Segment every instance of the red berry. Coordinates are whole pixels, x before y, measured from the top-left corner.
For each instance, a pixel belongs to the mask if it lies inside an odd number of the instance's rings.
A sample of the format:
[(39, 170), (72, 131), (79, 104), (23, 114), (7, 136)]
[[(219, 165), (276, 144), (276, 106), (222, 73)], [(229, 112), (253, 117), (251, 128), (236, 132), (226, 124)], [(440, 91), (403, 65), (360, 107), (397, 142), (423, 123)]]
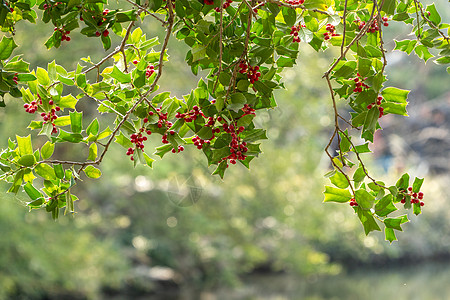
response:
[(95, 34), (98, 38), (101, 34), (99, 31), (96, 31)]
[(412, 187), (408, 187), (408, 191), (412, 192), (410, 191), (412, 191)]
[(102, 31), (104, 32), (102, 33), (104, 37), (107, 37), (109, 35), (109, 31), (108, 30), (104, 30), (106, 31)]
[(424, 202), (420, 202), (420, 206), (424, 206)]
[(139, 61), (135, 60), (134, 59), (133, 64), (138, 64), (138, 62)]

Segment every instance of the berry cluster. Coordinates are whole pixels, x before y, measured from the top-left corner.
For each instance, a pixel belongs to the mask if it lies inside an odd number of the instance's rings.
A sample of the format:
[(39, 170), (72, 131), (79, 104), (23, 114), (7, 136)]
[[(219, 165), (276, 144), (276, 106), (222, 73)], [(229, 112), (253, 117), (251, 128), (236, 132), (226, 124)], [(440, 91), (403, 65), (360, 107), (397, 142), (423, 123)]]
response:
[[(226, 161), (229, 159), (231, 164), (236, 164), (236, 160), (245, 160), (247, 156), (245, 154), (248, 150), (247, 143), (241, 140), (239, 134), (245, 130), (244, 126), (237, 127), (232, 124), (230, 125), (224, 123), (222, 127), (224, 131), (230, 134), (232, 139), (229, 145), (231, 154), (228, 156), (223, 158), (222, 161)], [(228, 168), (228, 163), (227, 166)]]
[(174, 153), (178, 153), (184, 151), (184, 147), (181, 145), (179, 145), (177, 149), (173, 148), (172, 148), (171, 152)]
[[(57, 133), (57, 129), (55, 124), (53, 123), (58, 117), (56, 114), (57, 111), (60, 111), (60, 107), (56, 106), (55, 108), (51, 108), (50, 112), (47, 113), (43, 112), (41, 113), (41, 117), (43, 117), (44, 123), (50, 123), (53, 125), (52, 134), (56, 134)], [(53, 105), (53, 101), (51, 99), (48, 104)]]
[[(223, 7), (222, 5), (223, 9), (225, 9), (229, 7), (233, 1), (234, 0), (226, 0), (223, 5)], [(216, 12), (220, 12), (220, 7), (216, 7), (215, 10)]]
[[(48, 103), (51, 107), (50, 111), (48, 113), (44, 112), (41, 113), (41, 117), (43, 118), (44, 124), (46, 123), (50, 123), (53, 125), (52, 134), (56, 134), (57, 130), (56, 125), (52, 122), (58, 118), (59, 117), (55, 114), (62, 109), (58, 106), (53, 107), (54, 105), (54, 101), (50, 99)], [(30, 103), (25, 103), (24, 105), (25, 111), (31, 114), (34, 114), (38, 109), (38, 105), (42, 105), (42, 100), (39, 94), (38, 93), (39, 101), (40, 102), (38, 102), (34, 100)]]
[(148, 78), (155, 72), (154, 68), (155, 69), (153, 65), (149, 65), (148, 67), (147, 65), (146, 72), (146, 78)]
[(70, 31), (66, 31), (64, 28), (60, 28), (56, 27), (55, 26), (54, 31), (60, 31), (62, 35), (61, 40), (62, 41), (69, 41), (72, 39), (67, 35), (70, 34)]
[(301, 40), (299, 36), (298, 35), (298, 31), (299, 31), (301, 27), (307, 27), (304, 25), (299, 24), (295, 26), (290, 27), (292, 28), (291, 29), (290, 35), (293, 36), (293, 42), (301, 43), (300, 42)]
[(286, 4), (295, 5), (301, 5), (306, 1), (304, 0), (288, 0), (284, 2), (288, 3)]
[[(379, 20), (375, 19), (370, 24), (370, 26), (367, 31), (370, 33), (373, 33), (379, 31), (380, 28), (379, 27), (378, 21)], [(354, 21), (358, 24), (359, 31), (360, 30), (364, 29), (363, 28), (366, 24), (363, 20), (362, 22), (358, 19)], [(384, 27), (385, 26), (389, 26), (387, 17), (383, 17), (382, 19)]]
[[(37, 108), (37, 102), (33, 100), (30, 104), (26, 103), (24, 105), (25, 110), (27, 113), (34, 114), (37, 110), (38, 106)], [(41, 103), (42, 105), (42, 102)]]
[(384, 112), (384, 108), (380, 106), (382, 102), (383, 98), (382, 96), (378, 96), (376, 102), (374, 102), (368, 105), (367, 108), (369, 110), (376, 106), (377, 108), (378, 106), (379, 114), (379, 118), (381, 118), (383, 116)]
[[(61, 2), (57, 2), (52, 5), (44, 4), (43, 7), (44, 10), (51, 9), (53, 7), (57, 7), (59, 5), (64, 4)], [(11, 12), (13, 11), (12, 9)]]
[(250, 83), (252, 83), (252, 84), (256, 81), (258, 81), (261, 74), (259, 71), (259, 66), (255, 66), (253, 67), (249, 65), (244, 61), (242, 61), (239, 65), (240, 70), (238, 71), (242, 74), (248, 73), (247, 74), (248, 79), (250, 79)]
[[(144, 129), (145, 128), (141, 128), (139, 131), (139, 133), (135, 134), (135, 133), (130, 136), (130, 139), (133, 144), (135, 144), (135, 148), (137, 149), (141, 149), (141, 151), (144, 147), (144, 146), (143, 142), (147, 140), (147, 137), (143, 135)], [(126, 155), (130, 156), (130, 159), (134, 161), (134, 157), (132, 156), (134, 153), (134, 149), (131, 147), (127, 149)], [(151, 131), (147, 131), (147, 134), (151, 135)]]
[(356, 198), (351, 198), (349, 203), (351, 207), (352, 206), (353, 207), (354, 206), (358, 206), (358, 204), (355, 199)]
[(243, 116), (250, 114), (255, 115), (256, 115), (255, 110), (256, 109), (254, 109), (247, 104), (246, 103), (242, 109), (243, 113), (244, 112)]
[(357, 72), (357, 77), (349, 79), (352, 80), (355, 82), (355, 89), (354, 87), (353, 92), (362, 92), (363, 90), (363, 88), (369, 88), (369, 86), (363, 82), (368, 78), (362, 78), (360, 74), (358, 73)]
[(95, 32), (95, 35), (98, 37), (102, 35), (105, 37), (107, 37), (109, 35), (109, 31), (106, 29), (101, 33), (98, 31)]
[[(159, 113), (161, 112), (160, 108), (156, 108), (156, 112), (158, 113), (159, 119), (157, 123), (158, 128), (163, 128), (161, 127), (165, 126), (168, 128), (169, 128), (174, 124), (166, 119), (169, 117), (167, 117), (168, 113)], [(151, 110), (149, 113), (150, 117), (151, 116), (154, 114)], [(144, 122), (146, 123), (146, 118), (144, 118)], [(148, 123), (148, 118), (147, 121)]]
[(198, 116), (200, 115), (204, 116), (202, 112), (196, 104), (191, 111), (185, 113), (181, 113), (177, 112), (175, 116), (177, 118), (181, 119), (183, 118), (185, 122), (191, 122), (197, 119)]
[(18, 82), (18, 76), (17, 78), (18, 73), (15, 73), (13, 79), (12, 80), (17, 86)]
[(412, 187), (408, 187), (408, 194), (407, 192), (403, 198), (402, 198), (400, 202), (403, 204), (407, 203), (406, 202), (406, 196), (411, 196), (410, 204), (420, 204), (420, 206), (424, 206), (424, 202), (420, 200), (423, 200), (424, 193), (423, 192), (413, 193), (412, 191)]
[(198, 136), (193, 137), (192, 140), (194, 143), (194, 144), (197, 148), (197, 149), (201, 150), (203, 146), (203, 144), (211, 145), (209, 144), (211, 143), (210, 140), (212, 140), (214, 138), (214, 134), (213, 137), (209, 140), (204, 140), (202, 139)]
[(326, 27), (327, 32), (323, 33), (324, 37), (325, 40), (329, 40), (332, 36), (337, 36), (340, 34), (335, 33), (335, 26), (331, 24), (327, 24)]

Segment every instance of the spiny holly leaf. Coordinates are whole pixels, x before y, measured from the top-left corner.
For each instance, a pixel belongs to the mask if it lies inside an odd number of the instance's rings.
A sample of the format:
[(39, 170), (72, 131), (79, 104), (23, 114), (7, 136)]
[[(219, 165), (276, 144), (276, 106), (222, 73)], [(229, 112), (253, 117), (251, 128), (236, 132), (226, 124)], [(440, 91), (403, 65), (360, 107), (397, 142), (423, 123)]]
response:
[(335, 187), (325, 186), (324, 197), (325, 195), (324, 202), (335, 202), (344, 203), (349, 201), (352, 197), (351, 193), (346, 189), (334, 188)]

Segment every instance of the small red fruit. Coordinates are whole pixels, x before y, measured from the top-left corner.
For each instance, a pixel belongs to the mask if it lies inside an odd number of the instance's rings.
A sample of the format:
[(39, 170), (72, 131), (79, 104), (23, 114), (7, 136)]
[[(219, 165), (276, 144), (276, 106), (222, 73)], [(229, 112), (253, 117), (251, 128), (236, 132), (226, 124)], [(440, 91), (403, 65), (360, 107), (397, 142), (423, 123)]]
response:
[(102, 31), (104, 32), (102, 33), (104, 37), (107, 37), (109, 35), (109, 31), (108, 30), (104, 30), (106, 31)]

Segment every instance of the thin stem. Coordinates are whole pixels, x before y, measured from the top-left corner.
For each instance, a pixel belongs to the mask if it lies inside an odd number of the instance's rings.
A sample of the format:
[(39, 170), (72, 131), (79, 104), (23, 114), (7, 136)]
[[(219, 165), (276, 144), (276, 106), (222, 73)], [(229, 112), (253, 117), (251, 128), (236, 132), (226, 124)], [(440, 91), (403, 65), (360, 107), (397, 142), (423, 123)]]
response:
[(223, 47), (223, 0), (221, 0), (220, 3), (220, 14), (219, 33), (219, 65), (218, 70), (214, 76), (217, 76), (217, 78), (213, 88), (213, 93), (215, 92), (217, 85), (219, 81), (219, 76), (222, 70)]
[(344, 56), (344, 48), (346, 36), (346, 20), (348, 0), (345, 0), (343, 16), (343, 38), (340, 49), (341, 53), (341, 57)]
[(374, 15), (376, 7), (374, 6), (372, 10), (371, 15), (369, 20), (366, 24), (361, 30), (349, 44), (345, 49), (343, 53), (340, 56), (333, 64), (325, 73), (322, 77), (322, 78), (326, 78), (332, 71), (341, 60), (344, 59), (347, 53), (353, 45), (353, 44), (361, 39), (366, 33), (371, 23), (374, 19)]
[[(125, 0), (128, 2), (139, 9), (139, 10), (144, 12), (150, 15), (156, 19), (164, 25), (168, 24), (164, 20), (160, 18), (156, 15), (146, 9), (146, 7), (140, 5), (130, 0)], [(148, 4), (148, 1), (147, 2)]]

